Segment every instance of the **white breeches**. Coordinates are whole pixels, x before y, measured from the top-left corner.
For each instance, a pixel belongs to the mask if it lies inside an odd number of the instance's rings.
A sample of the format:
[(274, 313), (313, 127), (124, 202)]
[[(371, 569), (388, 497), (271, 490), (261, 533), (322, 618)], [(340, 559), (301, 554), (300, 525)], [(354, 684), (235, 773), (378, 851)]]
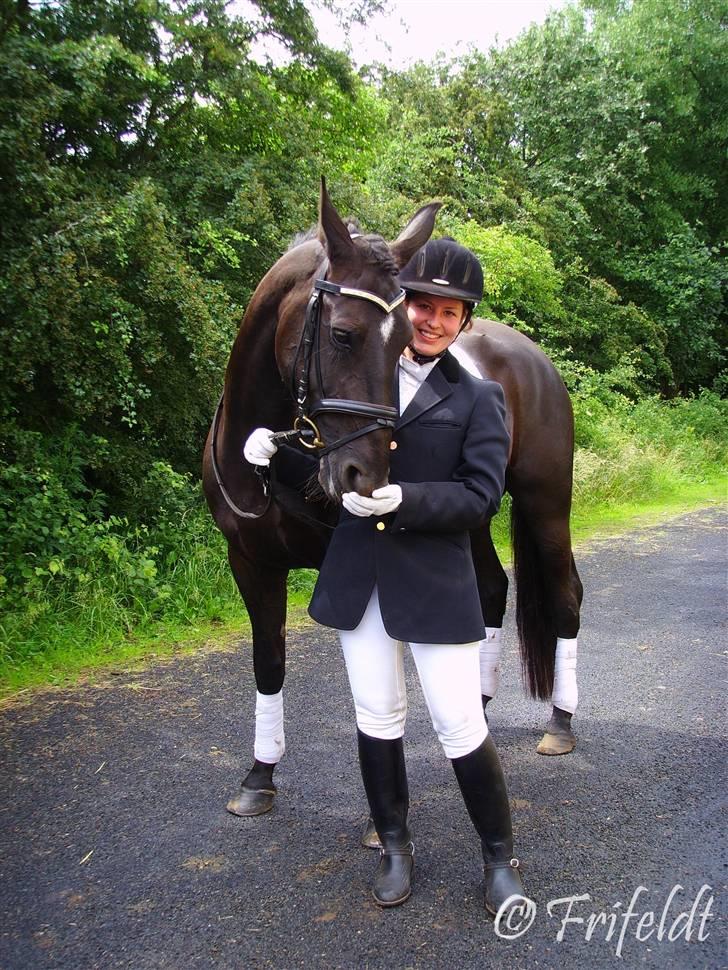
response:
[[(396, 739), (404, 734), (407, 706), (404, 672), (404, 643), (389, 636), (383, 626), (376, 587), (359, 625), (354, 631), (339, 631), (340, 638), (355, 706), (357, 726), (367, 736), (382, 739)], [(462, 644), (439, 644), (409, 643), (433, 725), (447, 757), (458, 758), (475, 750), (486, 738), (488, 731), (483, 714), (480, 689), (479, 646), (477, 642)]]

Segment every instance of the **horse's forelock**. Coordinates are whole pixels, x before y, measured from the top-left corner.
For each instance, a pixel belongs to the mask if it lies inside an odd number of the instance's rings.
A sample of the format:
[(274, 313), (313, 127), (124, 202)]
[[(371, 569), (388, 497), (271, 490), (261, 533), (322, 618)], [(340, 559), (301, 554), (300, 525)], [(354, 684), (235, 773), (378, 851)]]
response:
[(359, 249), (363, 249), (363, 244), (366, 244), (366, 257), (368, 262), (381, 266), (385, 270), (394, 276), (398, 274), (398, 268), (387, 243), (381, 236), (373, 234), (368, 234), (361, 237), (362, 243)]
[[(368, 263), (379, 266), (392, 275), (397, 275), (398, 269), (386, 241), (380, 236), (376, 234), (364, 234), (357, 219), (353, 217), (347, 217), (344, 222), (350, 234), (354, 238), (358, 251)], [(290, 242), (287, 252), (318, 237), (318, 225), (314, 225), (307, 230), (296, 234)]]

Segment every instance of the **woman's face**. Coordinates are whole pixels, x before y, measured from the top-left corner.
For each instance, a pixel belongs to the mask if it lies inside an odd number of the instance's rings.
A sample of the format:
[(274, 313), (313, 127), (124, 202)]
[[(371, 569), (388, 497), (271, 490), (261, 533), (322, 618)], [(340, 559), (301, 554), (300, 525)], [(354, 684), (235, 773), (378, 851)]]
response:
[(413, 293), (407, 299), (407, 312), (414, 331), (414, 336), (411, 344), (418, 353), (429, 356), (434, 356), (445, 350), (458, 335), (467, 310), (462, 300), (420, 293)]

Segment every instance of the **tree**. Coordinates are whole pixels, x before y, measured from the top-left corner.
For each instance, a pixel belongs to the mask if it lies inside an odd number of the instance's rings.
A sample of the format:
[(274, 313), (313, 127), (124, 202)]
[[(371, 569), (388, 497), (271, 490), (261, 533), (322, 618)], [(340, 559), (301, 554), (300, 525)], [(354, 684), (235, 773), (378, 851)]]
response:
[[(666, 334), (691, 331), (703, 350), (700, 366), (688, 366), (685, 345), (670, 337), (667, 348), (676, 381), (684, 390), (711, 381), (720, 370), (721, 327), (725, 327), (719, 288), (718, 248), (724, 244), (727, 172), (725, 151), (728, 86), (722, 66), (728, 53), (724, 4), (717, 0), (639, 0), (630, 2), (599, 0), (553, 13), (542, 27), (534, 27), (505, 50), (469, 61), (482, 86), (500, 94), (512, 110), (511, 149), (521, 162), (527, 192), (521, 197), (528, 215), (518, 217), (525, 229), (538, 233), (539, 218), (558, 267), (568, 266), (577, 255), (589, 272), (604, 280), (628, 304), (640, 305)], [(691, 267), (702, 266), (695, 285), (702, 295), (686, 303), (657, 267), (662, 262), (684, 280)], [(669, 371), (660, 363), (661, 384), (666, 390)], [(675, 261), (678, 249), (685, 260), (678, 266)], [(690, 314), (690, 320), (675, 318), (676, 313)]]
[[(322, 47), (301, 0), (260, 0), (256, 19), (230, 16), (224, 0), (66, 0), (12, 8), (0, 32), (0, 201), (4, 215), (0, 229), (0, 346), (6, 375), (0, 394), (0, 421), (56, 439), (73, 425), (108, 442), (105, 460), (87, 471), (94, 484), (130, 505), (138, 478), (160, 457), (195, 472), (238, 319), (256, 283), (282, 251), (293, 232), (313, 222), (318, 178), (326, 165), (333, 181), (359, 179), (373, 149), (377, 107), (342, 55)], [(279, 39), (291, 53), (283, 68), (251, 59), (251, 42), (264, 34)]]

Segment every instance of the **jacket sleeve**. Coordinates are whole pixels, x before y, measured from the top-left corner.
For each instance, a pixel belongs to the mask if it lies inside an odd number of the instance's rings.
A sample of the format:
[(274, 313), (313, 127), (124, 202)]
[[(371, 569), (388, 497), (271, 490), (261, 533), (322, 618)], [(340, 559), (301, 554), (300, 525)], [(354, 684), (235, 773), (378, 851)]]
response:
[(436, 532), (459, 532), (480, 527), (498, 511), (504, 488), (510, 441), (505, 419), (505, 402), (502, 387), (494, 381), (482, 382), (471, 413), (461, 453), (461, 460), (450, 481), (420, 482), (399, 482), (402, 489), (402, 504), (395, 514), (391, 528), (393, 532), (412, 530)]

